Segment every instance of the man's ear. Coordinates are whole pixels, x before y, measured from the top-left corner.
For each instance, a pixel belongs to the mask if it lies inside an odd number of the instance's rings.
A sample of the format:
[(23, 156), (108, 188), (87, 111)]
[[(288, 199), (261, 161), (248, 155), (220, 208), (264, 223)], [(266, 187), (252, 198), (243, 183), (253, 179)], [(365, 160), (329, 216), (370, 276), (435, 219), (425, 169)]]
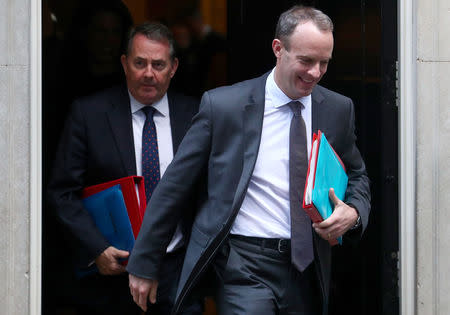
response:
[(173, 61), (172, 62), (172, 68), (170, 74), (170, 78), (174, 78), (172, 77), (174, 76), (179, 64), (179, 62), (178, 58), (175, 57)]
[(125, 54), (121, 55), (121, 58), (120, 58), (123, 69), (125, 74), (127, 74), (127, 58)]
[(283, 47), (283, 46), (282, 42), (278, 39), (274, 39), (272, 43), (272, 47), (275, 57), (278, 58), (281, 56), (281, 51)]

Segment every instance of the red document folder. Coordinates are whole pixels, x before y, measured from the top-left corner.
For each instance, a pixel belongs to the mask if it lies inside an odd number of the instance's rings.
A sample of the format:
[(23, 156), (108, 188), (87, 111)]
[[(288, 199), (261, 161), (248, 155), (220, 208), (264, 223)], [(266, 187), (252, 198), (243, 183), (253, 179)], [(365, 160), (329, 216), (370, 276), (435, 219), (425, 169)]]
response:
[(143, 219), (146, 207), (146, 201), (144, 184), (144, 180), (142, 176), (130, 176), (92, 186), (86, 187), (82, 193), (82, 198), (85, 198), (111, 187), (115, 185), (120, 184), (128, 214), (133, 231), (134, 238), (136, 238), (139, 232)]
[[(342, 200), (344, 199), (348, 178), (346, 174), (344, 165), (339, 157), (327, 140), (324, 134), (319, 130), (317, 136), (314, 132), (312, 143), (307, 175), (303, 200), (303, 207), (313, 222), (320, 222), (328, 218), (332, 213), (334, 206), (328, 196), (329, 189), (333, 188), (337, 197)], [(342, 242), (342, 238), (340, 238), (328, 240), (331, 246)]]

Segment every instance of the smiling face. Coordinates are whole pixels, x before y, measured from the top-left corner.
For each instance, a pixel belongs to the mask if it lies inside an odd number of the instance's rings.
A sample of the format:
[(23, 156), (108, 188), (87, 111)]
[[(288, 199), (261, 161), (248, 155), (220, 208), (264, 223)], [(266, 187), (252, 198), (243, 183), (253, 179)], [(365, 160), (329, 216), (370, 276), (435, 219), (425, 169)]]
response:
[(331, 59), (333, 47), (333, 37), (332, 32), (324, 32), (319, 30), (312, 21), (297, 25), (289, 39), (289, 51), (278, 38), (273, 40), (272, 47), (277, 60), (275, 72), (275, 81), (279, 87), (286, 95), (292, 99), (297, 99), (304, 96), (310, 95), (314, 87), (320, 80), (325, 73), (330, 59)]
[(121, 60), (125, 74), (128, 88), (130, 92), (137, 101), (143, 104), (148, 105), (152, 104), (161, 99), (168, 89), (171, 79), (175, 73), (178, 66), (178, 61), (176, 58), (172, 60), (170, 56), (170, 50), (168, 41), (159, 41), (148, 39), (145, 35), (137, 34), (134, 38), (128, 56), (122, 55)]

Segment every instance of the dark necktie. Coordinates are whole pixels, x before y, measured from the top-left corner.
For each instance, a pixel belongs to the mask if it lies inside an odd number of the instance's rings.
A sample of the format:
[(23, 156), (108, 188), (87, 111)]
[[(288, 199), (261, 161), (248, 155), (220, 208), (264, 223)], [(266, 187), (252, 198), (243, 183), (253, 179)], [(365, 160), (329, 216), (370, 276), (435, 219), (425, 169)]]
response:
[(301, 115), (301, 109), (304, 105), (297, 101), (293, 101), (288, 104), (292, 110), (294, 114), (291, 121), (289, 140), (289, 187), (290, 203), (291, 225), (291, 259), (294, 266), (301, 272), (314, 260), (312, 244), (312, 228), (310, 219), (302, 207), (303, 196), (304, 188), (308, 165), (306, 127), (303, 119)]
[(141, 109), (146, 115), (145, 123), (143, 128), (142, 139), (142, 174), (144, 178), (146, 199), (148, 203), (154, 189), (158, 183), (160, 178), (159, 156), (158, 151), (158, 146), (156, 128), (153, 120), (153, 116), (156, 109), (151, 106), (147, 106)]

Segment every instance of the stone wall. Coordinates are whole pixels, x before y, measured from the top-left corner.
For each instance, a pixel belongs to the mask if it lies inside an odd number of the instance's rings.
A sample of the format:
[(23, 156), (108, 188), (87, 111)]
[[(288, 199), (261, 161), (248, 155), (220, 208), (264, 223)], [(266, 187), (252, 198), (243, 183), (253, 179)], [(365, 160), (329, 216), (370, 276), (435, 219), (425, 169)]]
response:
[(450, 177), (450, 63), (450, 0), (417, 0), (417, 133), (417, 231), (417, 314), (450, 314)]
[(0, 0), (0, 149), (0, 234), (0, 314), (29, 314), (29, 244), (30, 208), (29, 204), (30, 152), (30, 133), (29, 66), (30, 39), (29, 41), (30, 5), (29, 0)]

